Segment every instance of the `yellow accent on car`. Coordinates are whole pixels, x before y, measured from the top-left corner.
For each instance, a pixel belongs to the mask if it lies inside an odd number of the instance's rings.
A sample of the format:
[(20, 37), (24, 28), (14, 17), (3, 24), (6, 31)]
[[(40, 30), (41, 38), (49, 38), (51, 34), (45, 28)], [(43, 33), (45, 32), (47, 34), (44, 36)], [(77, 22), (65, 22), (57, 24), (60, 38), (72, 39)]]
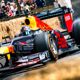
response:
[(3, 46), (5, 47), (0, 47), (0, 54), (5, 54), (9, 53), (9, 49), (8, 46)]
[(31, 30), (35, 30), (39, 29), (37, 26), (36, 20), (35, 20), (34, 16), (30, 16), (25, 19), (28, 19), (30, 22), (30, 24), (26, 26), (29, 26)]
[(7, 59), (10, 60), (11, 58), (10, 54), (7, 54)]

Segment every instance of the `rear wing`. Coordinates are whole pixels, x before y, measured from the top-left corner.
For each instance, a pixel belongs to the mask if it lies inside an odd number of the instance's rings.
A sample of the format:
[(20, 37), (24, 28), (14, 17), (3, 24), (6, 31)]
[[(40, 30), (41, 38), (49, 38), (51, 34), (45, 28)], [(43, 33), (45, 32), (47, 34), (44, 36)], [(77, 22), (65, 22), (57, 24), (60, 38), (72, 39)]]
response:
[[(42, 20), (54, 17), (57, 17), (62, 16), (62, 22), (64, 22), (60, 24), (63, 24), (65, 26), (65, 30), (66, 28), (69, 33), (72, 31), (72, 24), (73, 22), (71, 12), (72, 12), (70, 8), (62, 7), (59, 8), (50, 10), (44, 11), (40, 13), (35, 14), (36, 16)], [(61, 21), (61, 20), (60, 19), (60, 21)]]
[(35, 14), (37, 17), (41, 19), (41, 20), (46, 19), (53, 17), (59, 16), (69, 13), (71, 13), (71, 9), (69, 8), (63, 7), (59, 7), (61, 8), (53, 9), (45, 11)]

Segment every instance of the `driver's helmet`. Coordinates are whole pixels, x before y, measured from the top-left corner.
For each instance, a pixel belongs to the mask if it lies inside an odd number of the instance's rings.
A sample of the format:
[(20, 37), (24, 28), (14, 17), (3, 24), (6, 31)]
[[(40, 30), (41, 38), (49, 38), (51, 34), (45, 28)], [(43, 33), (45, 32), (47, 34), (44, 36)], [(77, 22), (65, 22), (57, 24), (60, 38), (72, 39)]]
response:
[(21, 34), (25, 35), (29, 35), (31, 32), (30, 28), (27, 26), (23, 26), (21, 29)]

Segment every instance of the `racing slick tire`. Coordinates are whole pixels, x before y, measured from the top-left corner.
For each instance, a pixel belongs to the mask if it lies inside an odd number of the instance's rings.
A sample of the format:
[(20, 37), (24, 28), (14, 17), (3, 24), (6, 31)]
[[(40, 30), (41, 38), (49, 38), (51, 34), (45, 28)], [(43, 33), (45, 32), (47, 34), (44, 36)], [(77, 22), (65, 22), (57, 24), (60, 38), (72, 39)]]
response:
[(38, 52), (42, 52), (46, 50), (48, 50), (50, 54), (51, 60), (52, 60), (56, 61), (58, 58), (58, 50), (57, 45), (55, 40), (51, 35), (51, 34), (46, 32), (42, 32), (38, 34), (34, 37), (34, 50)]
[[(72, 33), (72, 37), (73, 37), (77, 45), (80, 45), (80, 19), (76, 19), (73, 23)], [(80, 46), (79, 47), (80, 49)]]

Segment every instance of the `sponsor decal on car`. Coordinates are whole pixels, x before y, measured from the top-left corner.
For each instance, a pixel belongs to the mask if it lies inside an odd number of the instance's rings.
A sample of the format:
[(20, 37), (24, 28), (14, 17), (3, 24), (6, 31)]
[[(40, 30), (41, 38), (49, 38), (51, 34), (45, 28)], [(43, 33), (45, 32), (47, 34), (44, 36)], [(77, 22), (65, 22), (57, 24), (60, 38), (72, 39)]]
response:
[(49, 55), (48, 51), (43, 51), (45, 52), (41, 52), (34, 54), (33, 54), (29, 56), (26, 56), (21, 58), (16, 62), (22, 63), (18, 65), (16, 66), (24, 66), (36, 64), (39, 62), (43, 61), (41, 60), (46, 60), (49, 56)]

